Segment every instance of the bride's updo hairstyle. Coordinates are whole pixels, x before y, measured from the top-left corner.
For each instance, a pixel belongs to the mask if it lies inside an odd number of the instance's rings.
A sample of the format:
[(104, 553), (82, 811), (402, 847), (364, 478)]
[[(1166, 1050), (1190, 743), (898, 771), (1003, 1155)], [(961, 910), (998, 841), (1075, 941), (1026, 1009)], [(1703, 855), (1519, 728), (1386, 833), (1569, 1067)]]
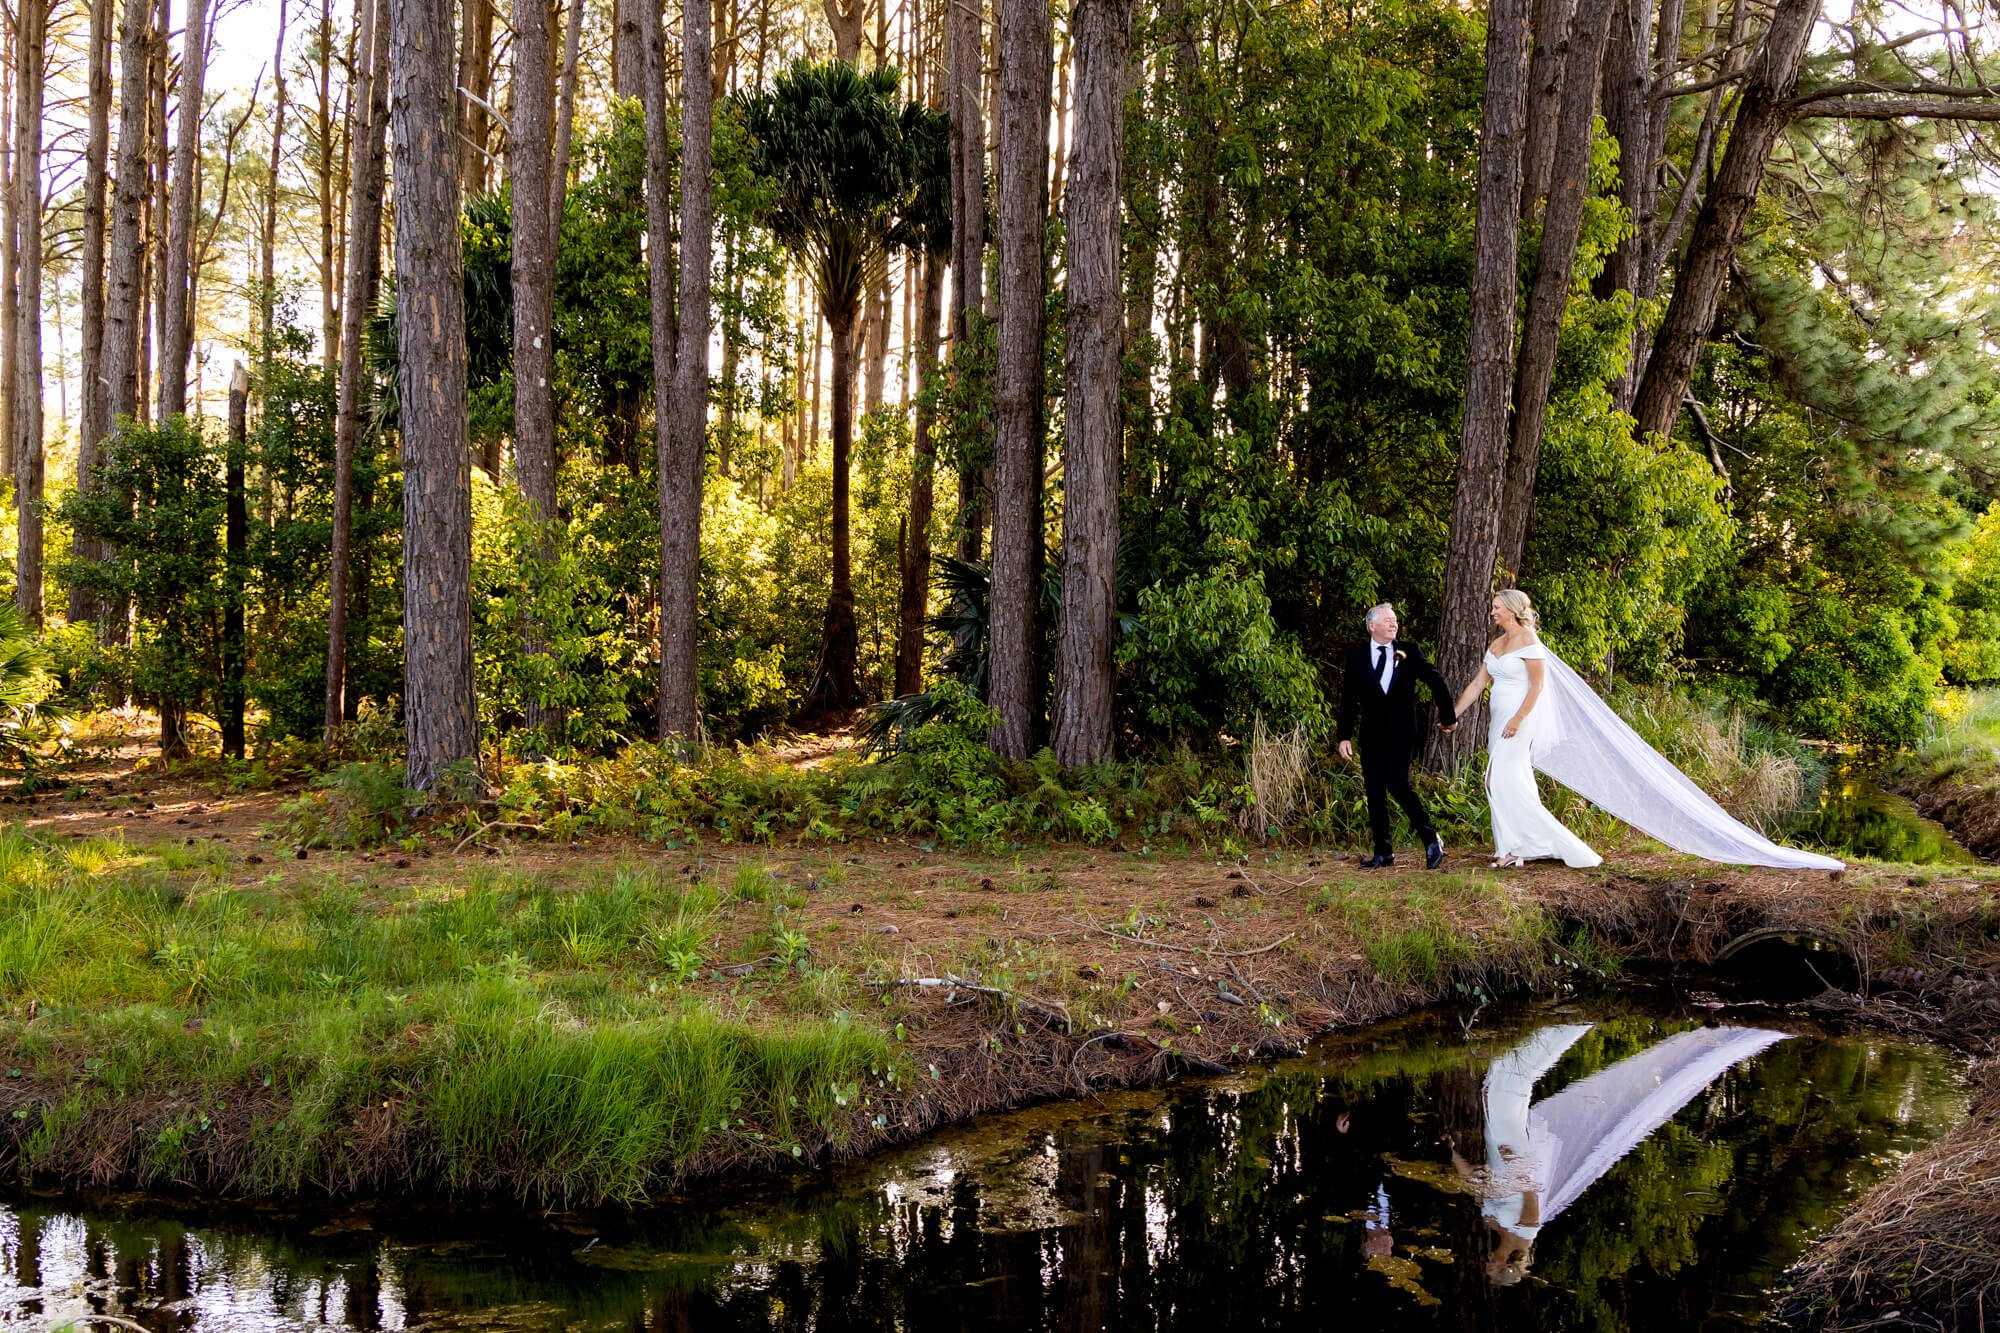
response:
[(1513, 616), (1532, 632), (1539, 632), (1539, 617), (1528, 595), (1518, 589), (1507, 589), (1497, 593), (1496, 598)]

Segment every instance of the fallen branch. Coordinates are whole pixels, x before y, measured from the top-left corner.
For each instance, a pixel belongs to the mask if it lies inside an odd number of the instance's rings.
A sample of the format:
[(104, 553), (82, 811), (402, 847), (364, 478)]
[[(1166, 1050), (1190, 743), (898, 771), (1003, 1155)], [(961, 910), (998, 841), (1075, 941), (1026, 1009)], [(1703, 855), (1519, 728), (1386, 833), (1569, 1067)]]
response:
[(1264, 1003), (1264, 997), (1255, 985), (1254, 986), (1232, 960), (1228, 965), (1231, 974), (1246, 993), (1260, 1005)]
[(542, 825), (527, 823), (496, 820), (483, 825), (469, 834), (453, 848), (453, 855), (463, 851), (465, 847), (492, 830), (498, 828), (516, 829), (539, 832), (544, 831)]

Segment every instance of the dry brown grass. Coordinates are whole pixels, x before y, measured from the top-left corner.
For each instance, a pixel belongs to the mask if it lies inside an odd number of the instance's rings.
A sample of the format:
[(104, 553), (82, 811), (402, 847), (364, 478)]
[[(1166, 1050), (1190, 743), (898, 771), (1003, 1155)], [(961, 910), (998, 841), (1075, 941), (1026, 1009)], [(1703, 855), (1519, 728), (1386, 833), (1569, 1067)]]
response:
[(1787, 1313), (1796, 1328), (1852, 1329), (1894, 1326), (1944, 1330), (1974, 1330), (2000, 1327), (2000, 1060), (1989, 1060), (1974, 1068), (1974, 1102), (1966, 1121), (1944, 1139), (1908, 1159), (1889, 1182), (1871, 1192), (1794, 1271), (1795, 1288)]
[(1261, 714), (1257, 715), (1246, 759), (1246, 776), (1253, 795), (1253, 804), (1244, 812), (1243, 820), (1261, 838), (1267, 829), (1284, 827), (1299, 809), (1311, 768), (1312, 752), (1303, 725), (1281, 732), (1271, 732)]

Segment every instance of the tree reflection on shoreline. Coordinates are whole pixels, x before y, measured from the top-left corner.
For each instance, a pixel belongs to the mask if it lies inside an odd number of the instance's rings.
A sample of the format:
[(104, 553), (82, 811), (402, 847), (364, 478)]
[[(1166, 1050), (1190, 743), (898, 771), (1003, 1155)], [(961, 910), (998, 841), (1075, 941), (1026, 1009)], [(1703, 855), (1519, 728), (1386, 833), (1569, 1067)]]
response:
[[(1767, 1291), (1811, 1236), (1895, 1159), (1945, 1129), (1960, 1095), (1942, 1054), (1867, 1037), (1793, 1036), (1728, 1067), (1543, 1224), (1520, 1282), (1496, 1287), (1487, 1274), (1492, 1229), (1478, 1191), (1452, 1163), (1484, 1160), (1482, 1081), (1493, 1061), (1532, 1030), (1526, 1021), (1478, 1031), (1470, 1044), (1442, 1017), (1339, 1043), (1320, 1059), (1179, 1092), (1132, 1094), (1004, 1116), (814, 1180), (647, 1210), (538, 1219), (433, 1206), (214, 1215), (198, 1226), (141, 1199), (73, 1211), (26, 1201), (0, 1214), (0, 1311), (55, 1320), (112, 1312), (164, 1331), (313, 1325), (361, 1330), (413, 1327), (858, 1330), (1320, 1329), (1336, 1322), (1415, 1329), (1670, 1329), (1754, 1321)], [(1538, 1105), (1597, 1073), (1686, 1037), (1695, 1021), (1630, 1015), (1602, 1018), (1577, 1035), (1535, 1085)]]

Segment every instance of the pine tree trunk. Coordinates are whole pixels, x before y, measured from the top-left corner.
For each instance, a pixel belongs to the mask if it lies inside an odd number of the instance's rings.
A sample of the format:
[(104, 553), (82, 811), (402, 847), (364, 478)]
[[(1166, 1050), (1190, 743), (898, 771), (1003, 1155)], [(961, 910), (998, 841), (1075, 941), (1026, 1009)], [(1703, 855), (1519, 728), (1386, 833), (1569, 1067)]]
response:
[(453, 139), (451, 71), (452, 0), (390, 0), (390, 118), (397, 214), (395, 260), (399, 306), (398, 351), (404, 470), (404, 590), (406, 781), (413, 790), (430, 791), (457, 765), (476, 764), (478, 740), (471, 645), (470, 594), (471, 519), (458, 155)]
[[(552, 199), (552, 135), (554, 96), (549, 6), (545, 0), (515, 0), (512, 13), (513, 36), (509, 156), (511, 214), (512, 350), (514, 377), (514, 446), (519, 485), (536, 522), (551, 522), (556, 518), (555, 427), (551, 381), (554, 363), (552, 331), (556, 234), (549, 210)], [(486, 61), (484, 48), (474, 51), (469, 25), (465, 52), (473, 65)], [(476, 0), (467, 3), (468, 26)]]
[[(985, 194), (984, 45), (983, 0), (942, 0), (947, 6), (945, 25), (949, 68), (946, 107), (951, 133), (952, 282), (953, 286), (951, 332), (954, 362), (967, 356), (974, 319), (984, 312)], [(958, 478), (959, 559), (977, 562), (984, 544), (985, 501), (979, 468), (961, 465)]]
[(613, 51), (613, 93), (620, 98), (642, 97), (647, 83), (649, 28), (659, 26), (659, 12), (653, 0), (613, 0), (615, 15)]
[(166, 245), (169, 212), (168, 193), (172, 155), (168, 110), (171, 21), (169, 0), (158, 0), (148, 74), (151, 80), (150, 161), (151, 178), (146, 223), (146, 244), (148, 248), (149, 313), (141, 345), (140, 409), (142, 422), (152, 424), (158, 382), (154, 375), (163, 338), (167, 288)]
[(236, 363), (228, 398), (228, 452), (226, 462), (225, 540), (227, 569), (219, 703), (222, 750), (226, 756), (241, 760), (246, 752), (245, 696), (248, 511), (246, 491), (248, 376), (241, 362)]
[(996, 752), (1016, 759), (1032, 755), (1040, 739), (1041, 692), (1038, 596), (1042, 551), (1041, 476), (1043, 456), (1043, 383), (1046, 208), (1052, 51), (1048, 0), (999, 0), (1000, 155), (997, 187), (998, 313), (995, 403), (994, 487), (989, 640), (990, 702), (1000, 715), (989, 740)]
[(555, 150), (551, 181), (551, 200), (550, 213), (556, 241), (560, 243), (561, 225), (564, 213), (574, 128), (577, 84), (582, 23), (585, 7), (583, 0), (569, 0), (562, 64), (556, 107)]
[[(258, 293), (259, 329), (267, 343), (260, 349), (260, 363), (268, 377), (270, 351), (268, 341), (272, 333), (275, 311), (275, 257), (279, 193), (287, 99), (287, 85), (282, 73), (289, 0), (280, 0), (273, 64), (276, 73), (273, 128), (269, 158), (269, 176), (266, 184), (260, 249), (261, 257)], [(366, 63), (369, 55), (364, 50), (359, 59)]]
[[(140, 350), (145, 322), (146, 273), (143, 221), (148, 199), (148, 134), (150, 103), (151, 0), (126, 0), (120, 26), (119, 130), (111, 212), (110, 263), (106, 295), (104, 360), (102, 380), (106, 432), (114, 433), (134, 417), (142, 398)], [(127, 617), (122, 599), (101, 607), (100, 637), (107, 643), (123, 642)], [(97, 559), (107, 559), (114, 553), (106, 546), (93, 552)]]
[(1534, 502), (1539, 459), (1562, 321), (1567, 302), (1589, 183), (1599, 72), (1617, 0), (1580, 0), (1571, 34), (1559, 113), (1552, 135), (1555, 145), (1536, 271), (1527, 304), (1514, 381), (1513, 422), (1505, 472), (1496, 565), (1516, 581), (1520, 577)]
[(708, 399), (713, 216), (711, 162), (713, 125), (712, 14), (704, 0), (690, 0), (683, 5), (680, 242), (677, 332), (672, 393), (659, 412), (663, 425), (658, 438), (659, 512), (661, 531), (661, 654), (659, 712), (660, 737), (695, 741), (700, 729), (697, 689), (697, 660), (699, 545)]
[[(88, 79), (89, 122), (84, 165), (81, 253), (81, 389), (76, 486), (79, 493), (89, 493), (111, 423), (108, 392), (106, 250), (113, 0), (91, 0)], [(97, 622), (101, 614), (96, 593), (74, 581), (69, 590), (68, 617), (71, 622)], [(76, 560), (102, 560), (103, 544), (93, 539), (76, 538), (71, 551)]]
[[(493, 25), (494, 13), (492, 0), (463, 0), (462, 26), (458, 65), (458, 86), (471, 96), (454, 92), (454, 102), (459, 110), (461, 192), (463, 198), (472, 198), (486, 191), (488, 173), (486, 154), (490, 119), (484, 104), (492, 102)], [(516, 71), (521, 70), (523, 34), (519, 27), (525, 2), (518, 0), (514, 8), (514, 58)], [(546, 56), (549, 47), (547, 10), (544, 4), (539, 22), (541, 33), (539, 48)], [(517, 101), (513, 110), (515, 135), (521, 133), (518, 120), (521, 110)], [(518, 100), (520, 89), (518, 83), (512, 92)]]
[(343, 293), (335, 419), (335, 484), (329, 588), (329, 631), (322, 739), (330, 745), (349, 712), (345, 689), (356, 449), (365, 427), (367, 376), (363, 348), (366, 326), (374, 311), (380, 271), (382, 209), (386, 170), (384, 139), (388, 121), (389, 39), (383, 0), (358, 0), (357, 41), (363, 63), (354, 96), (356, 100), (355, 162), (350, 177), (347, 290)]
[(1792, 115), (1787, 105), (1796, 88), (1801, 66), (1822, 0), (1779, 0), (1740, 98), (1721, 163), (1698, 216), (1685, 257), (1676, 274), (1673, 295), (1659, 328), (1634, 403), (1635, 432), (1640, 439), (1670, 434), (1692, 375), (1713, 324), (1732, 261), (1772, 150)]
[[(665, 87), (665, 58), (662, 16), (642, 4), (637, 7), (639, 35), (644, 55), (644, 70), (639, 82), (647, 139), (646, 205), (648, 228), (648, 273), (652, 315), (651, 340), (656, 456), (660, 469), (659, 513), (662, 526), (662, 582), (666, 582), (667, 546), (665, 528), (668, 519), (670, 476), (666, 468), (675, 443), (672, 418), (679, 384), (677, 372), (678, 341), (677, 268), (674, 259), (675, 228), (674, 195), (675, 166)], [(665, 695), (668, 666), (662, 659), (656, 725), (661, 735), (669, 734)], [(660, 630), (663, 649), (669, 632), (665, 590), (663, 586)]]
[[(1447, 681), (1466, 681), (1476, 673), (1484, 649), (1499, 537), (1499, 513), (1506, 463), (1517, 297), (1517, 266), (1529, 17), (1528, 0), (1496, 0), (1489, 8), (1482, 140), (1479, 155), (1467, 378), (1456, 485), (1442, 592), (1439, 662)], [(1476, 746), (1481, 709), (1476, 707), (1452, 734), (1436, 733), (1429, 752), (1432, 763), (1445, 766), (1471, 754)]]
[(930, 528), (934, 506), (935, 448), (935, 408), (931, 385), (938, 368), (939, 330), (946, 259), (941, 255), (931, 255), (923, 258), (917, 326), (914, 331), (917, 377), (907, 537), (903, 545), (900, 578), (899, 623), (894, 692), (898, 697), (921, 693), (925, 619), (931, 575)]
[[(1125, 164), (1126, 207), (1135, 222), (1128, 265), (1130, 292), (1126, 335), (1125, 410), (1127, 430), (1143, 456), (1154, 434), (1152, 393), (1154, 369), (1158, 361), (1158, 343), (1155, 333), (1162, 210), (1162, 172), (1157, 148), (1160, 133), (1154, 128), (1144, 140), (1150, 150), (1145, 161)], [(1158, 118), (1167, 94), (1166, 60), (1160, 59), (1151, 74), (1150, 110), (1141, 117), (1141, 124)], [(1131, 72), (1131, 86), (1135, 95), (1148, 81), (1147, 63), (1142, 52)]]
[(890, 325), (889, 319), (890, 295), (888, 266), (884, 264), (882, 274), (871, 284), (865, 309), (866, 349), (864, 360), (864, 412), (873, 413), (881, 407), (884, 399)]
[(334, 269), (335, 211), (333, 146), (335, 132), (331, 75), (334, 36), (331, 0), (321, 0), (316, 121), (317, 175), (319, 210), (319, 251), (318, 262), (321, 297), (321, 331), (327, 366), (331, 372), (339, 339), (338, 291)]
[(15, 163), (20, 283), (16, 356), (17, 434), (13, 442), (18, 517), (16, 606), (30, 625), (40, 626), (43, 616), (43, 433), (41, 307), (43, 243), (41, 176), (47, 26), (50, 0), (20, 0), (16, 17), (17, 90)]
[(1068, 254), (1062, 594), (1056, 664), (1053, 746), (1057, 761), (1071, 768), (1104, 761), (1113, 754), (1114, 646), (1122, 425), (1124, 315), (1121, 233), (1122, 173), (1132, 0), (1079, 0), (1074, 13), (1077, 134), (1068, 192), (1067, 229)]
[[(10, 43), (0, 70), (0, 168), (0, 477), (13, 478), (15, 445), (18, 435), (19, 326), (19, 237), (20, 219), (18, 176), (14, 163), (18, 152), (18, 98), (20, 87), (17, 43)], [(12, 17), (0, 8), (10, 38), (14, 35)]]
[(187, 376), (191, 347), (194, 275), (190, 267), (193, 256), (196, 175), (200, 168), (201, 109), (207, 47), (205, 36), (207, 0), (190, 0), (187, 11), (183, 58), (164, 265), (166, 300), (163, 310), (159, 368), (160, 378), (158, 417), (163, 424), (187, 412)]
[(1533, 0), (1533, 41), (1529, 67), (1524, 132), (1521, 220), (1531, 220), (1539, 203), (1548, 195), (1561, 133), (1557, 124), (1566, 89), (1565, 79), (1575, 66), (1570, 54), (1572, 16), (1583, 7), (1621, 3), (1625, 0)]
[(860, 312), (851, 308), (825, 313), (831, 331), (832, 505), (832, 577), (828, 602), (823, 620), (819, 670), (801, 708), (801, 716), (810, 719), (839, 719), (863, 703), (858, 681), (858, 634), (851, 574), (850, 464), (855, 406), (856, 327)]

